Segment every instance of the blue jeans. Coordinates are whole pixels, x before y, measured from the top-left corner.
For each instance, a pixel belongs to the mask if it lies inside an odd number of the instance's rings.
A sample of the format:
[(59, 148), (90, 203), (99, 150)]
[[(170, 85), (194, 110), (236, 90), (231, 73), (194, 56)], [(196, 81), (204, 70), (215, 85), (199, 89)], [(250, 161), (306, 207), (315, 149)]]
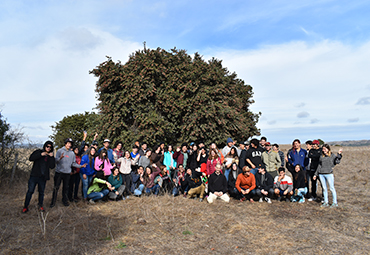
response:
[(175, 196), (179, 195), (179, 191), (177, 187), (173, 187), (172, 194), (174, 196)]
[(337, 198), (336, 191), (334, 187), (334, 175), (332, 174), (319, 174), (319, 177), (322, 184), (324, 198), (324, 202), (327, 203), (328, 203), (328, 196), (327, 183), (328, 183), (330, 191), (331, 191), (333, 198), (333, 203), (337, 203)]
[(142, 195), (142, 191), (143, 191), (145, 186), (143, 185), (145, 184), (141, 184), (138, 186), (139, 187), (135, 189), (133, 193), (134, 193), (135, 196), (139, 196)]
[(305, 195), (306, 195), (308, 191), (307, 187), (303, 188), (299, 188), (298, 187), (297, 192), (296, 196), (294, 192), (294, 195), (292, 197), (293, 200), (298, 201), (301, 199), (303, 199)]
[(86, 180), (85, 178), (84, 180), (83, 175), (84, 174), (80, 173), (80, 177), (82, 182), (82, 187), (83, 193), (85, 200), (87, 197), (87, 193), (89, 184), (90, 184), (93, 177), (94, 176), (87, 176)]
[(228, 182), (228, 180), (230, 171), (232, 170), (230, 169), (225, 169), (225, 173), (224, 174)]
[(43, 206), (44, 194), (46, 183), (46, 182), (45, 178), (41, 177), (39, 177), (31, 176), (28, 182), (28, 190), (26, 195), (24, 207), (26, 208), (28, 207), (35, 189), (37, 184), (38, 186), (38, 191), (39, 195), (38, 200), (39, 200), (38, 204), (41, 208)]
[(89, 199), (93, 199), (91, 200), (95, 201), (99, 199), (101, 199), (105, 196), (108, 195), (109, 191), (108, 189), (105, 189), (100, 192), (93, 192), (87, 195), (88, 200)]
[(159, 186), (160, 188), (159, 184), (154, 185), (152, 188), (146, 188), (145, 193), (149, 194), (150, 193), (155, 193), (153, 194), (157, 195), (159, 191)]
[(251, 173), (255, 176), (258, 171), (258, 168), (254, 168), (250, 170), (250, 174)]

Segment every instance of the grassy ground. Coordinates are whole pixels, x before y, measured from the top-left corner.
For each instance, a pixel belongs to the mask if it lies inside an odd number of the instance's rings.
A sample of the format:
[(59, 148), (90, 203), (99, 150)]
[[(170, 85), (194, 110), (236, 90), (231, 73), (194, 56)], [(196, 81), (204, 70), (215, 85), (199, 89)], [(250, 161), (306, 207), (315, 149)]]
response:
[[(7, 254), (145, 254), (291, 254), (369, 254), (370, 246), (370, 185), (368, 181), (370, 176), (369, 159), (370, 147), (344, 147), (344, 156), (340, 165), (335, 168), (335, 184), (338, 196), (339, 207), (334, 209), (330, 208), (320, 208), (317, 202), (308, 202), (301, 204), (273, 201), (273, 204), (241, 202), (233, 200), (228, 204), (218, 201), (212, 205), (196, 200), (189, 200), (182, 197), (173, 198), (169, 196), (132, 198), (125, 201), (101, 203), (94, 205), (88, 205), (81, 202), (72, 204), (68, 207), (63, 207), (60, 196), (56, 208), (50, 209), (46, 206), (47, 212), (42, 215), (37, 211), (37, 191), (32, 199), (29, 213), (23, 215), (21, 212), (27, 187), (25, 178), (17, 186), (1, 188), (0, 211), (0, 254)], [(46, 191), (45, 205), (49, 205), (51, 198), (52, 182), (49, 180)]]

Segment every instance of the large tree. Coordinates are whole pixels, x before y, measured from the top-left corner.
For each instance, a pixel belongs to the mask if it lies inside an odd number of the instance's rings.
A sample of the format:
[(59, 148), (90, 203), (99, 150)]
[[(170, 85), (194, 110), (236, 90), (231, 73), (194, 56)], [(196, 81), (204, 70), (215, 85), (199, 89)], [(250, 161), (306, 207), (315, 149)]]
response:
[(185, 141), (197, 141), (201, 140), (207, 143), (213, 142), (224, 144), (228, 136), (238, 140), (243, 140), (260, 133), (256, 126), (259, 115), (251, 112), (248, 107), (253, 103), (252, 96), (252, 87), (237, 77), (236, 73), (231, 73), (222, 65), (222, 61), (213, 58), (207, 62), (197, 53), (192, 57), (183, 50), (172, 49), (170, 52), (159, 48), (140, 50), (131, 55), (127, 63), (114, 62), (110, 57), (90, 72), (99, 78), (96, 87), (99, 102), (97, 106), (101, 114), (101, 129), (104, 133), (103, 135), (114, 140), (121, 140), (127, 145), (132, 144), (135, 140), (146, 141), (152, 145), (160, 141), (167, 143), (175, 144)]

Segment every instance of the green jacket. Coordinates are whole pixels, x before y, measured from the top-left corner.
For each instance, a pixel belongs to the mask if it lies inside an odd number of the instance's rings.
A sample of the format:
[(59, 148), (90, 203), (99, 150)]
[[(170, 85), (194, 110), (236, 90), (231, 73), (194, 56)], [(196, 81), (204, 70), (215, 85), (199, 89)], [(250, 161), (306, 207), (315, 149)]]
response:
[(106, 181), (98, 178), (94, 178), (92, 185), (90, 186), (87, 193), (88, 195), (93, 192), (98, 192), (102, 191), (105, 187), (104, 186), (100, 188), (99, 185), (100, 184), (106, 184)]

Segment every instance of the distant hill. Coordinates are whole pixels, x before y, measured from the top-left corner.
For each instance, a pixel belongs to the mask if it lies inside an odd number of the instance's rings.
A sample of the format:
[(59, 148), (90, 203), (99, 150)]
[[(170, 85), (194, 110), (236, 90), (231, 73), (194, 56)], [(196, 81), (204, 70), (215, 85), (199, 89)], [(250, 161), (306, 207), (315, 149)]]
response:
[(370, 144), (370, 140), (351, 140), (349, 141), (340, 141), (328, 142), (329, 146), (330, 145), (336, 146), (334, 145), (343, 146), (369, 146)]

